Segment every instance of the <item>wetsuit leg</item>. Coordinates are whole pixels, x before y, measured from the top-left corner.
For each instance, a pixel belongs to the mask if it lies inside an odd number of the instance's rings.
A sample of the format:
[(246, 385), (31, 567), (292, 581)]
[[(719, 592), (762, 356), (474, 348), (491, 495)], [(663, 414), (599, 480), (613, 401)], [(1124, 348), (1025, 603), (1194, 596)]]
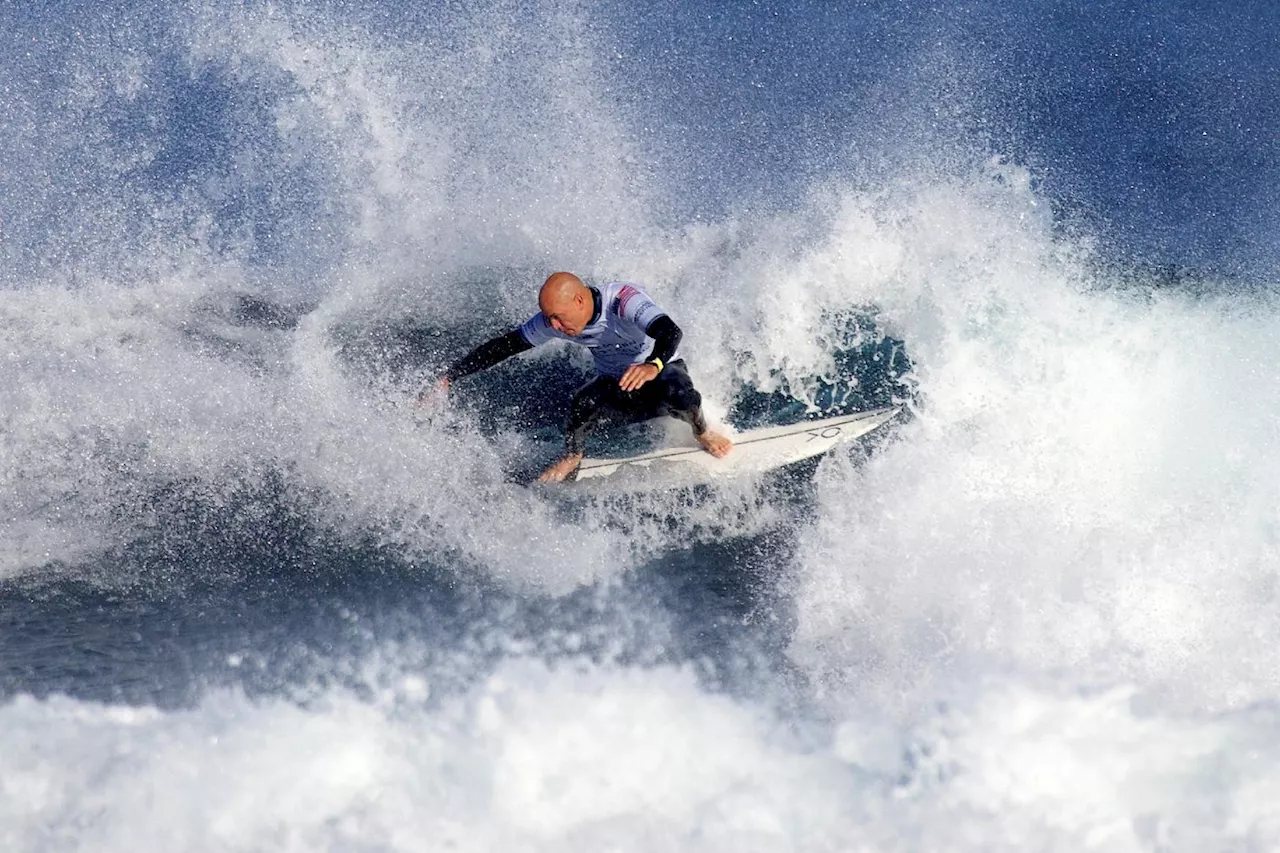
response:
[(647, 385), (655, 386), (654, 391), (659, 393), (657, 410), (668, 414), (686, 422), (693, 428), (695, 435), (700, 435), (707, 430), (707, 424), (701, 406), (701, 395), (694, 387), (692, 380), (682, 359), (677, 359), (664, 367), (659, 376)]
[(579, 389), (574, 395), (566, 430), (566, 453), (571, 454), (583, 454), (587, 435), (609, 410), (617, 408), (617, 398), (619, 394), (617, 386), (618, 379), (602, 375), (597, 377)]

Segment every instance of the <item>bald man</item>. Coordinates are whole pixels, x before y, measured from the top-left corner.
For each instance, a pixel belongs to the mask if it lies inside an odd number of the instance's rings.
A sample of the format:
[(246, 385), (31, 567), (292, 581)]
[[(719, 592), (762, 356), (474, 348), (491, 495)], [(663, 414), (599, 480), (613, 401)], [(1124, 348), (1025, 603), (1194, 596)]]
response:
[(548, 277), (539, 293), (539, 311), (519, 327), (482, 344), (448, 368), (437, 384), (446, 391), (455, 380), (497, 364), (511, 356), (556, 339), (568, 340), (587, 347), (592, 353), (598, 375), (575, 393), (566, 430), (565, 454), (538, 478), (543, 482), (562, 481), (574, 473), (583, 458), (587, 432), (609, 414), (629, 423), (666, 414), (688, 422), (699, 444), (715, 457), (724, 457), (733, 447), (729, 438), (708, 428), (701, 406), (701, 400), (677, 351), (683, 332), (636, 284), (613, 282), (598, 289), (587, 285), (573, 273), (557, 272)]

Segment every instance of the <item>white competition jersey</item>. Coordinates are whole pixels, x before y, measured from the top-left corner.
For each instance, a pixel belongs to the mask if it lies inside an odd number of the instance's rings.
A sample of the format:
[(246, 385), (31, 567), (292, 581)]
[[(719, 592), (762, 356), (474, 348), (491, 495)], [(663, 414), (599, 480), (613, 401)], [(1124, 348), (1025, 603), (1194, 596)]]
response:
[[(557, 338), (586, 346), (592, 353), (597, 371), (602, 374), (620, 378), (630, 365), (645, 362), (654, 344), (644, 330), (657, 318), (665, 314), (638, 286), (624, 282), (613, 282), (600, 289), (601, 313), (576, 337), (568, 336), (556, 330), (540, 311), (528, 319), (519, 329), (527, 343), (537, 346)], [(672, 361), (679, 357), (678, 352), (672, 356)]]

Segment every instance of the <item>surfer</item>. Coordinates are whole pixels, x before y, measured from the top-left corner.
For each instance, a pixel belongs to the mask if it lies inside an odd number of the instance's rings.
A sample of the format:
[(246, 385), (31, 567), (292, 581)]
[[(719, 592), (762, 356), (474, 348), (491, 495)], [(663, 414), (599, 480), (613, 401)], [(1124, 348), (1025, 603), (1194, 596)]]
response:
[[(495, 365), (511, 356), (556, 339), (570, 340), (591, 350), (598, 375), (574, 394), (566, 431), (564, 455), (542, 473), (538, 480), (545, 482), (562, 481), (576, 470), (584, 456), (586, 435), (609, 413), (631, 422), (668, 414), (689, 423), (698, 442), (708, 453), (721, 458), (732, 450), (732, 440), (709, 428), (702, 411), (700, 397), (677, 351), (683, 332), (637, 285), (615, 281), (599, 289), (587, 285), (573, 273), (557, 272), (548, 277), (539, 291), (539, 310), (522, 325), (479, 346), (449, 367), (436, 384), (446, 392), (453, 381)], [(423, 401), (430, 393), (429, 389), (418, 397)]]

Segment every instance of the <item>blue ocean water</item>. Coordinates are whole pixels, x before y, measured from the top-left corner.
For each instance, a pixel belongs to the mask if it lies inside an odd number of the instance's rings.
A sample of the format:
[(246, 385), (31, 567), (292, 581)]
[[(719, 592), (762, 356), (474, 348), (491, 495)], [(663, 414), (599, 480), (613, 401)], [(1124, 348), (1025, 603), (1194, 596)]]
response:
[[(1277, 195), (1280, 190), (1280, 18), (1268, 3), (456, 3), (51, 2), (0, 8), (0, 850), (1266, 850), (1280, 848), (1280, 426)], [(642, 282), (685, 330), (684, 352), (713, 419), (737, 428), (900, 402), (910, 415), (872, 438), (798, 470), (701, 486), (540, 488), (517, 483), (555, 454), (570, 393), (589, 373), (581, 354), (549, 347), (458, 383), (449, 401), (417, 408), (413, 395), (457, 355), (528, 316), (541, 278), (556, 268)]]

